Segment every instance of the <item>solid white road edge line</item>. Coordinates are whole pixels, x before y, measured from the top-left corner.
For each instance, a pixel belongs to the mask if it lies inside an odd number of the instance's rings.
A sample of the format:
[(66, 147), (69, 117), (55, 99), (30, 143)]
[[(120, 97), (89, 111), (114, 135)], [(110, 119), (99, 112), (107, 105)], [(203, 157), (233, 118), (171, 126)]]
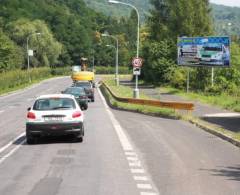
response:
[(123, 131), (120, 125), (110, 110), (102, 94), (99, 89), (98, 87), (98, 91), (103, 102), (107, 112), (113, 124), (114, 128), (115, 129), (120, 140), (120, 142), (125, 152), (126, 151), (132, 151), (133, 149), (133, 148), (127, 137)]
[[(114, 116), (106, 102), (106, 101), (101, 92), (99, 88), (98, 87), (98, 92), (102, 101), (111, 120), (115, 130), (119, 138), (121, 144), (126, 156), (127, 160), (131, 162), (128, 163), (140, 163), (140, 167), (138, 169), (130, 168), (131, 173), (134, 174), (142, 174), (140, 175), (133, 175), (133, 179), (137, 182), (137, 178), (135, 177), (141, 176), (143, 180), (141, 181), (148, 181), (147, 177), (143, 178), (145, 173), (145, 171), (141, 166), (141, 164), (137, 157), (137, 155), (134, 151), (133, 147), (129, 141), (127, 137), (119, 123)], [(156, 192), (146, 192), (140, 191), (140, 194), (143, 195), (157, 195), (160, 193), (155, 193), (158, 191), (157, 190), (155, 187), (155, 190), (151, 189), (153, 188), (151, 184), (146, 184), (137, 184), (137, 188), (141, 190), (151, 190), (156, 191)], [(130, 156), (133, 154), (135, 154), (135, 156)]]
[(4, 159), (5, 160), (13, 154), (15, 153), (13, 152), (16, 152), (25, 142), (25, 140), (24, 140), (20, 143), (18, 143), (20, 144), (15, 147), (8, 153), (2, 157), (0, 159), (0, 165), (3, 161), (4, 163)]
[(0, 153), (1, 153), (5, 150), (12, 145), (13, 145), (14, 141), (15, 142), (21, 137), (25, 135), (25, 132), (22, 133), (18, 136), (12, 140), (7, 144), (1, 148), (0, 149)]

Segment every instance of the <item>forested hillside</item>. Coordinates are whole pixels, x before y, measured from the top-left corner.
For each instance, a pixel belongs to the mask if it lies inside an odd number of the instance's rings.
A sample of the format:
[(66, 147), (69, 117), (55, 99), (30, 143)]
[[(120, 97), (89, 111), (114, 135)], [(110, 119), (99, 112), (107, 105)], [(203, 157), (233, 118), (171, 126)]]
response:
[[(84, 0), (89, 7), (93, 8), (93, 9), (103, 13), (106, 15), (117, 17), (119, 18), (122, 17), (130, 16), (131, 10), (131, 8), (126, 6), (120, 5), (112, 5), (108, 3), (108, 0)], [(129, 3), (135, 6), (139, 9), (141, 20), (143, 22), (148, 14), (149, 14), (149, 10), (151, 7), (150, 0), (124, 0), (126, 1), (121, 1), (124, 2)]]
[[(212, 8), (211, 14), (213, 18), (215, 29), (216, 34), (221, 35), (229, 35), (227, 34), (236, 35), (240, 35), (240, 8), (238, 7), (232, 7), (214, 4), (211, 4), (211, 10)], [(118, 5), (112, 5), (108, 3), (108, 0), (84, 0), (88, 6), (92, 8), (97, 11), (104, 13), (106, 15), (118, 17), (118, 18), (123, 17), (129, 16), (131, 11), (129, 10), (132, 9), (126, 6)], [(122, 2), (130, 3), (136, 6), (140, 11), (141, 21), (144, 22), (149, 15), (149, 11), (152, 7), (150, 0), (125, 0)]]
[(216, 32), (221, 35), (227, 35), (225, 34), (236, 35), (240, 36), (240, 8), (238, 7), (231, 7), (220, 5), (212, 4), (212, 14), (214, 19), (214, 23), (216, 27)]
[[(30, 0), (2, 0), (0, 8), (0, 38), (1, 42), (0, 49), (0, 71), (26, 67), (26, 51), (27, 39), (29, 39), (29, 47), (35, 51), (34, 57), (31, 60), (31, 66), (58, 66), (78, 64), (81, 57), (92, 57), (94, 50), (101, 52), (95, 52), (97, 56), (96, 63), (100, 65), (112, 64), (114, 53), (112, 50), (105, 52), (110, 49), (104, 45), (100, 45), (95, 36), (96, 32), (108, 32), (112, 34), (116, 34), (121, 31), (130, 31), (129, 22), (126, 18), (119, 22), (95, 11), (86, 6), (83, 0)], [(129, 53), (129, 46), (123, 47), (123, 52)], [(123, 35), (122, 42), (126, 45), (127, 41)], [(42, 33), (38, 36), (36, 33)]]

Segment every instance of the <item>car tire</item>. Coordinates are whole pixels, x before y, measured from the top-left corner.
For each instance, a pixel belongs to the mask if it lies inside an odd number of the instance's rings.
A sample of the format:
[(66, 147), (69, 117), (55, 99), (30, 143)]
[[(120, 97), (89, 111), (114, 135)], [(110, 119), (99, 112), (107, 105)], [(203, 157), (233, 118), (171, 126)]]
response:
[(94, 96), (91, 100), (91, 102), (94, 102), (95, 100)]
[(27, 135), (26, 138), (27, 145), (28, 144), (30, 145), (35, 144), (35, 139), (31, 136)]
[(81, 142), (79, 143), (83, 142), (83, 136), (81, 135), (79, 135), (75, 137), (76, 142)]

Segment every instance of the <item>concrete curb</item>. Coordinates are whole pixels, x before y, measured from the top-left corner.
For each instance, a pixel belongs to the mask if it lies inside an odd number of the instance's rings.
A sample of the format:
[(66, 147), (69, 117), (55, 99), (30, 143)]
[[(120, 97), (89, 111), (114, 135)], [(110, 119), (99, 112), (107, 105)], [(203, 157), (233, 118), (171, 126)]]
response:
[[(233, 138), (229, 136), (219, 132), (212, 127), (209, 127), (200, 123), (201, 122), (196, 121), (193, 119), (188, 119), (189, 122), (193, 124), (207, 132), (212, 134), (224, 140), (229, 142), (238, 147), (240, 147), (240, 141), (236, 140)], [(200, 120), (202, 119), (197, 119)]]

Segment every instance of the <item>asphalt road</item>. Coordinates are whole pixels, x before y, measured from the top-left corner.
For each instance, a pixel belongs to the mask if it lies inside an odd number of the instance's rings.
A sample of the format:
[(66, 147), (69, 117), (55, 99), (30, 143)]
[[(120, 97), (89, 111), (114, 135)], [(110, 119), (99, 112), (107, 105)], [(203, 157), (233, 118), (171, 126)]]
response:
[(149, 195), (177, 195), (181, 194), (188, 195), (200, 195), (204, 194), (219, 195), (240, 195), (240, 149), (185, 122), (181, 121), (151, 117), (139, 114), (112, 110), (107, 107), (96, 89), (96, 102), (89, 104), (89, 108), (85, 113), (85, 135), (83, 143), (74, 143), (70, 137), (51, 138), (41, 139), (37, 145), (26, 145), (24, 132), (26, 109), (31, 105), (35, 97), (42, 94), (59, 92), (72, 83), (68, 77), (46, 81), (39, 85), (12, 95), (0, 97), (0, 195), (69, 195)]

